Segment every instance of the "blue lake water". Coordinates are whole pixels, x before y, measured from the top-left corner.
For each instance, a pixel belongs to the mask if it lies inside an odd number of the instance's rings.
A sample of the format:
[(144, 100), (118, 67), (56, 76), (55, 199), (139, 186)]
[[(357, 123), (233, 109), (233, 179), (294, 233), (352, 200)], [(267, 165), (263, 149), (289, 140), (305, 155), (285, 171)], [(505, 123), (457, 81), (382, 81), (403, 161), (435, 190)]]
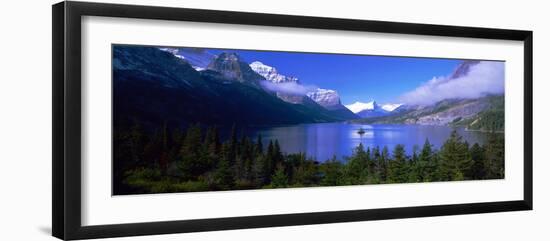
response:
[[(402, 125), (394, 124), (389, 125), (381, 124), (368, 125), (364, 124), (334, 123), (319, 123), (315, 124), (305, 124), (285, 126), (269, 126), (249, 128), (246, 133), (254, 140), (258, 133), (262, 135), (264, 144), (268, 143), (270, 139), (279, 141), (282, 151), (288, 153), (292, 153), (305, 152), (308, 157), (312, 157), (321, 162), (331, 159), (334, 154), (339, 160), (344, 161), (343, 157), (351, 155), (353, 149), (361, 143), (366, 147), (373, 147), (378, 146), (382, 149), (383, 146), (387, 146), (391, 152), (396, 145), (400, 144), (404, 145), (408, 154), (412, 154), (415, 145), (421, 148), (427, 138), (437, 150), (445, 142), (454, 128), (445, 126)], [(471, 144), (477, 143), (483, 144), (486, 138), (485, 133), (466, 131), (462, 128), (456, 128), (460, 135)], [(365, 132), (362, 136), (357, 132), (361, 127)]]

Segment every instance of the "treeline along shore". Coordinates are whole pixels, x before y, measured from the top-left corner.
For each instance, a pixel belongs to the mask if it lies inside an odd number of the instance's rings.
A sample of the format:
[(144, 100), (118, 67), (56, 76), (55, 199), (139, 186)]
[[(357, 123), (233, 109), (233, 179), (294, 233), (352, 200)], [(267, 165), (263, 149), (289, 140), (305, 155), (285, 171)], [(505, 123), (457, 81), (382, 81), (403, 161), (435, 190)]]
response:
[(116, 128), (113, 141), (114, 153), (113, 171), (114, 195), (179, 192), (256, 189), (271, 188), (305, 187), (426, 182), (496, 179), (504, 178), (504, 136), (498, 133), (486, 133), (487, 141), (483, 144), (465, 142), (457, 132), (453, 131), (439, 150), (435, 149), (427, 138), (422, 146), (414, 146), (412, 154), (407, 156), (404, 145), (396, 145), (391, 151), (385, 146), (366, 147), (361, 144), (354, 148), (352, 155), (341, 160), (335, 156), (329, 160), (316, 160), (303, 153), (285, 153), (281, 150), (278, 140), (264, 140), (261, 135), (251, 139), (234, 125), (227, 140), (221, 140), (218, 128), (214, 126), (203, 126), (196, 124), (183, 129), (162, 127), (154, 131), (146, 131), (139, 124), (125, 129)]

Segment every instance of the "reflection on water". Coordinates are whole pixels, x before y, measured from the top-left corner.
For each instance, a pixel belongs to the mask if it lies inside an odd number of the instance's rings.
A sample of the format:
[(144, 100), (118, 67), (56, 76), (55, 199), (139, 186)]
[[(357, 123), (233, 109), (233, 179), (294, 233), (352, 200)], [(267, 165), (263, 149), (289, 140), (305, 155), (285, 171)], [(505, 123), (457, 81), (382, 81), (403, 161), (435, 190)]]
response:
[[(453, 128), (445, 126), (398, 125), (370, 125), (339, 123), (321, 123), (317, 124), (305, 124), (286, 126), (258, 127), (247, 129), (247, 133), (251, 138), (255, 138), (258, 134), (262, 135), (265, 144), (267, 144), (269, 139), (278, 140), (283, 151), (287, 153), (292, 153), (305, 152), (309, 157), (313, 157), (319, 161), (324, 161), (330, 159), (335, 154), (339, 160), (343, 160), (343, 157), (351, 155), (353, 148), (362, 143), (365, 147), (386, 146), (391, 150), (398, 144), (404, 144), (408, 154), (412, 154), (413, 146), (423, 147), (422, 146), (427, 138), (437, 150), (449, 136)], [(485, 136), (483, 133), (465, 131), (463, 128), (457, 129), (461, 136), (471, 144), (476, 143), (484, 144)]]

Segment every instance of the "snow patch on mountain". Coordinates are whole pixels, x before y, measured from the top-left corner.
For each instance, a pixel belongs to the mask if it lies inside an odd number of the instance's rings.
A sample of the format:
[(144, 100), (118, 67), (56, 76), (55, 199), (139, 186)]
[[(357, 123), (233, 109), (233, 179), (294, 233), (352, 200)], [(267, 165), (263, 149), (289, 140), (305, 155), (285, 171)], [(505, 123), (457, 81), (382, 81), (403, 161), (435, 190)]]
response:
[(184, 60), (186, 59), (185, 56), (179, 54), (179, 52), (180, 50), (176, 48), (159, 48), (160, 50), (170, 53), (176, 57)]
[(311, 103), (322, 106), (329, 111), (333, 111), (333, 114), (343, 119), (354, 119), (358, 117), (345, 108), (341, 103), (339, 94), (334, 90), (320, 88), (316, 86), (301, 84), (297, 77), (287, 76), (279, 73), (275, 67), (267, 65), (259, 61), (255, 61), (249, 64), (249, 65), (252, 70), (266, 79), (267, 80), (261, 82), (262, 87), (267, 90), (273, 92), (282, 100), (289, 103), (298, 104), (306, 104)]
[(161, 48), (158, 48), (163, 51), (168, 52), (174, 55), (178, 54), (178, 49), (176, 48), (172, 48), (165, 47)]
[(189, 63), (195, 70), (200, 71), (205, 70), (208, 65), (216, 56), (210, 53), (203, 49), (199, 48), (183, 48), (161, 47), (160, 50), (170, 53), (176, 57), (181, 59)]
[(385, 104), (381, 105), (381, 108), (386, 111), (391, 112), (404, 105), (402, 104)]
[(345, 105), (345, 107), (349, 109), (354, 113), (358, 113), (362, 111), (369, 110), (378, 110), (382, 111), (391, 112), (397, 109), (402, 106), (404, 105), (402, 104), (396, 104), (390, 103), (382, 104), (380, 105), (375, 102), (377, 101), (371, 101), (366, 103), (357, 101), (358, 102), (352, 103), (354, 104)]
[(340, 98), (337, 92), (334, 90), (318, 88), (314, 91), (310, 92), (307, 93), (307, 96), (322, 106), (327, 107), (340, 105)]
[(345, 107), (352, 111), (354, 113), (358, 113), (364, 110), (373, 110), (375, 107), (375, 101), (367, 102), (367, 103), (356, 101), (358, 102), (352, 103), (354, 104), (345, 105)]
[(266, 65), (259, 61), (255, 61), (250, 64), (250, 68), (254, 71), (262, 76), (267, 80), (273, 83), (286, 83), (291, 82), (298, 83), (298, 78), (294, 77), (286, 76), (279, 73), (278, 72), (276, 68), (268, 65)]

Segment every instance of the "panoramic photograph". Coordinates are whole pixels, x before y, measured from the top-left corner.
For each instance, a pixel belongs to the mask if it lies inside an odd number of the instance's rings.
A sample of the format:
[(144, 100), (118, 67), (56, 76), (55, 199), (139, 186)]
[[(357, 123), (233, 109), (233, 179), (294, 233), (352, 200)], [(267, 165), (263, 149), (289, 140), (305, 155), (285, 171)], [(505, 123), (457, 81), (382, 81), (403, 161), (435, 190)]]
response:
[(150, 46), (113, 44), (112, 49), (112, 96), (113, 100), (112, 157), (112, 195), (119, 195), (312, 187), (504, 179), (505, 83), (505, 61), (294, 52), (211, 48)]

